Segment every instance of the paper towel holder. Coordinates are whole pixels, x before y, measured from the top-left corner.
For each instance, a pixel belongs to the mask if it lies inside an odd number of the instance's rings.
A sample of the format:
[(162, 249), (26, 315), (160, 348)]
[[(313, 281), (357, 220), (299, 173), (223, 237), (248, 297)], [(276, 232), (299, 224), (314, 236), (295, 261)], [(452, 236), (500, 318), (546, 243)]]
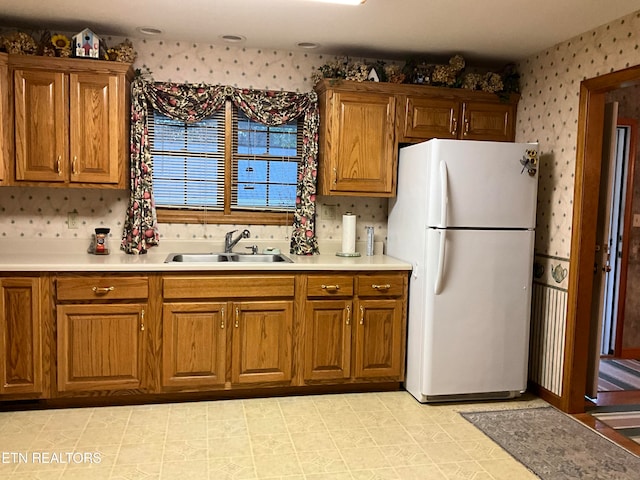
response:
[[(356, 238), (355, 225), (356, 216), (351, 212), (346, 212), (343, 216), (343, 231), (342, 233), (343, 237), (342, 246), (343, 252), (337, 252), (336, 255), (342, 257), (359, 257), (360, 253), (355, 251), (355, 242)], [(348, 239), (347, 243), (345, 243), (345, 236), (348, 232), (347, 227), (347, 219), (351, 224), (349, 226), (350, 230), (349, 234), (351, 238)], [(348, 245), (348, 243), (352, 243), (352, 245)]]

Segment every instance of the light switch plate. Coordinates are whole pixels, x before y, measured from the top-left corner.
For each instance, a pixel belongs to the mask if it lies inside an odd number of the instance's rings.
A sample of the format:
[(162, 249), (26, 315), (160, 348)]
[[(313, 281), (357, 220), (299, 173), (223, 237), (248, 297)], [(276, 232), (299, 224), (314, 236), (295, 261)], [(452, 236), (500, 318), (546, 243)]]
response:
[(78, 212), (74, 210), (75, 211), (69, 212), (68, 213), (68, 228), (71, 229), (78, 229), (79, 225), (79, 223)]

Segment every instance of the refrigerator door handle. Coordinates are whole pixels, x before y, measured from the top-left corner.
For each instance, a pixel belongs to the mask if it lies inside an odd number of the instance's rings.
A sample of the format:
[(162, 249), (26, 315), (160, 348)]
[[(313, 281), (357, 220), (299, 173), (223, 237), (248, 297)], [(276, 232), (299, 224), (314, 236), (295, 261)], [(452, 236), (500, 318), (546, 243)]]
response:
[(437, 269), (435, 282), (434, 287), (434, 294), (437, 295), (441, 294), (444, 274), (445, 248), (447, 231), (444, 229), (438, 231), (440, 237)]
[(447, 166), (445, 161), (440, 161), (440, 171), (441, 193), (441, 198), (440, 209), (441, 207), (440, 218), (441, 222), (440, 227), (443, 228), (447, 228), (448, 220), (447, 216), (448, 208), (448, 175)]

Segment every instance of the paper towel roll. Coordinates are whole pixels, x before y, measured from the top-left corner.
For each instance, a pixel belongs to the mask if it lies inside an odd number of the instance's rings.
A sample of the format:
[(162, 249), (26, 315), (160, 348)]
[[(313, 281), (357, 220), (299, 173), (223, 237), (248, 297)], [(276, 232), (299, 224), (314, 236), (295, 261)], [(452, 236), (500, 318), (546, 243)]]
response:
[(343, 215), (342, 236), (342, 253), (355, 253), (356, 231), (356, 215), (348, 212)]

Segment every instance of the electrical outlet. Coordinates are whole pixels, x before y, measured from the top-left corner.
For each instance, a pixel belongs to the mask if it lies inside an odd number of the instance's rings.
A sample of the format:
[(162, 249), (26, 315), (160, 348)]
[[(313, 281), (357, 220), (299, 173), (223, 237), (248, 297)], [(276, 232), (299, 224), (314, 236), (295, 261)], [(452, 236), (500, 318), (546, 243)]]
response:
[(635, 227), (640, 227), (640, 214), (634, 214), (633, 217), (633, 222), (632, 226)]
[(335, 205), (322, 205), (322, 215), (323, 219), (330, 220), (335, 220), (337, 217), (337, 210)]
[(79, 225), (79, 223), (78, 212), (74, 210), (73, 212), (68, 212), (68, 228), (71, 229), (78, 229)]

